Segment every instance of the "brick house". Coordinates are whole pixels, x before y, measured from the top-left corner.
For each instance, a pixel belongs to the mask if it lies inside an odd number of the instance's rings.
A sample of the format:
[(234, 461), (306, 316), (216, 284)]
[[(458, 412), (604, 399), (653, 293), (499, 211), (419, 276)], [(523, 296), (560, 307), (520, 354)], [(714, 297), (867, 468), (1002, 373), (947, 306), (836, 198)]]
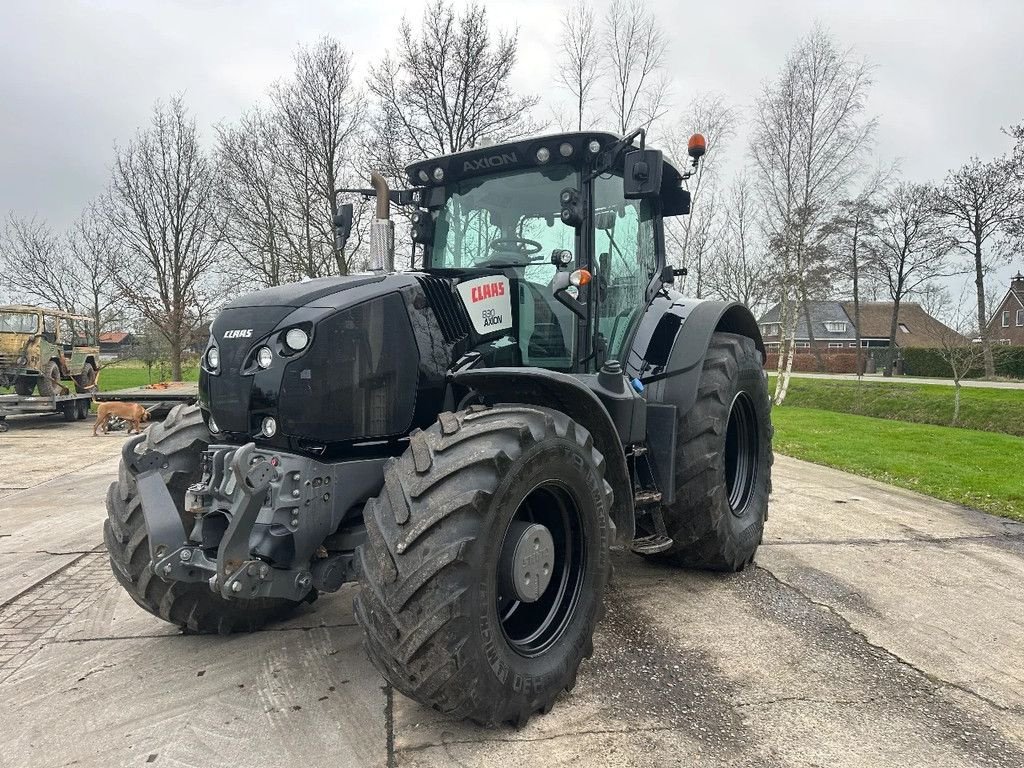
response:
[[(831, 351), (856, 350), (856, 331), (853, 320), (855, 315), (853, 302), (825, 301), (809, 302), (810, 326), (806, 314), (801, 309), (795, 336), (796, 351), (811, 351), (810, 328), (813, 332), (815, 349)], [(897, 331), (895, 343), (896, 347), (935, 347), (942, 336), (954, 332), (928, 313), (917, 303), (902, 301), (897, 319)], [(888, 347), (893, 302), (860, 302), (860, 332), (862, 348)], [(759, 321), (767, 353), (778, 352), (781, 340), (780, 305), (774, 305)]]
[(1011, 280), (1009, 289), (1000, 303), (996, 306), (988, 326), (988, 334), (993, 343), (1024, 346), (1024, 276), (1019, 271)]

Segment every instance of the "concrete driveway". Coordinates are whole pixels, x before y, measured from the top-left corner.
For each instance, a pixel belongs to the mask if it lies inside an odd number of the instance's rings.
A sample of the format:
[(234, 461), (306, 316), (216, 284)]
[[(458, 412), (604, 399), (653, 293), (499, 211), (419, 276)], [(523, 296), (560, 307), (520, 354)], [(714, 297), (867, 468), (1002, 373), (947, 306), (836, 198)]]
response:
[(780, 456), (766, 537), (755, 568), (730, 576), (683, 572), (619, 553), (605, 620), (573, 693), (562, 695), (554, 711), (523, 728), (486, 730), (444, 718), (387, 689), (363, 655), (351, 608), (352, 589), (324, 597), (285, 624), (248, 636), (188, 637), (141, 611), (115, 584), (100, 548), (104, 490), (113, 475), (123, 436), (90, 437), (88, 425), (20, 419), (0, 443), (0, 766), (238, 765), (431, 766), (713, 766), (1024, 766), (1024, 526)]

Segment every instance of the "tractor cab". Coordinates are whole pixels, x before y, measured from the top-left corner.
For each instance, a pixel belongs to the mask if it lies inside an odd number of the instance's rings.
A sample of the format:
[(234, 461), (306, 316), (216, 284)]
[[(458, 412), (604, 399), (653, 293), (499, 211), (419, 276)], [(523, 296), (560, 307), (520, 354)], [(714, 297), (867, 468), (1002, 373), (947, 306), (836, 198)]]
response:
[[(607, 359), (622, 359), (625, 344), (652, 292), (662, 284), (665, 260), (662, 218), (688, 212), (690, 195), (680, 187), (683, 175), (653, 150), (631, 148), (638, 133), (624, 140), (607, 133), (561, 134), (456, 154), (412, 165), (408, 170), (409, 181), (422, 187), (413, 239), (421, 246), (423, 267), (428, 272), (459, 276), (469, 286), (459, 289), (474, 325), (492, 339), (487, 350), (496, 364), (536, 367), (566, 372), (594, 371)], [(638, 154), (647, 160), (637, 168)]]

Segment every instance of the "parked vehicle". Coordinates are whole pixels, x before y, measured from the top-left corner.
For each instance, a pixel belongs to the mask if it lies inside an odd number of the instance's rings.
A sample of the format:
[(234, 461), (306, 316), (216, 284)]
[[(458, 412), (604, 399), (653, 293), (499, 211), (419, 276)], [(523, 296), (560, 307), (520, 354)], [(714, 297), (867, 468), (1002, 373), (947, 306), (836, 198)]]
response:
[[(108, 492), (105, 538), (114, 575), (142, 608), (193, 633), (251, 630), (353, 580), (362, 585), (354, 604), (369, 657), (395, 689), (440, 711), (484, 723), (524, 723), (534, 712), (547, 712), (592, 651), (614, 546), (683, 566), (735, 572), (751, 562), (762, 537), (770, 485), (772, 431), (760, 331), (750, 311), (741, 304), (685, 298), (672, 287), (678, 271), (666, 264), (663, 219), (690, 211), (683, 173), (645, 145), (643, 131), (621, 138), (603, 132), (569, 133), (503, 144), (415, 163), (407, 169), (410, 190), (391, 191), (380, 174), (372, 177), (378, 216), (371, 226), (371, 273), (274, 287), (234, 299), (216, 318), (202, 359), (199, 404), (174, 408), (166, 420), (126, 443), (120, 475)], [(394, 273), (391, 204), (409, 206), (417, 269)], [(339, 246), (347, 242), (352, 207), (342, 207), (335, 222)], [(705, 149), (701, 136), (689, 144), (694, 167)]]

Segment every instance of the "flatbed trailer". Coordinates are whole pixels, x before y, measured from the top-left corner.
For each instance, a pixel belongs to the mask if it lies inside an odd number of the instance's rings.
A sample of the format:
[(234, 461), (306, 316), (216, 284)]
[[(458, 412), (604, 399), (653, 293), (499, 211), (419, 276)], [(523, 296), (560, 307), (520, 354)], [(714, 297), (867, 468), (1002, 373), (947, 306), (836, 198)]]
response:
[(91, 404), (94, 398), (94, 393), (71, 393), (66, 395), (40, 396), (23, 396), (15, 394), (0, 395), (0, 433), (8, 431), (9, 426), (6, 420), (10, 415), (63, 413), (65, 421), (83, 420), (88, 417)]
[(94, 399), (98, 402), (129, 402), (138, 403), (144, 406), (154, 418), (161, 419), (178, 403), (192, 404), (198, 401), (198, 382), (178, 382), (170, 385), (151, 385), (97, 393)]

